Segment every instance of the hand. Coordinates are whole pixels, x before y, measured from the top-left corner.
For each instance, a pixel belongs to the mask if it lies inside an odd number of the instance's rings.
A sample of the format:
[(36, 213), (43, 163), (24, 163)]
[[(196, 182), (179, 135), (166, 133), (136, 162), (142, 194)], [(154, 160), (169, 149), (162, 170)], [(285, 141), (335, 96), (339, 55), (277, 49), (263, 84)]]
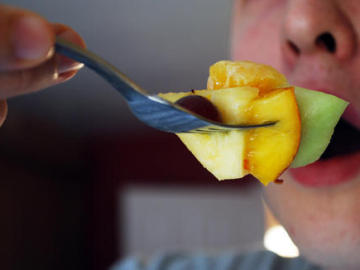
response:
[(0, 127), (6, 118), (7, 110), (6, 99), (15, 96), (36, 91), (65, 81), (73, 77), (82, 66), (82, 65), (67, 58), (54, 53), (54, 46), (55, 36), (59, 36), (85, 48), (85, 43), (79, 35), (69, 27), (61, 24), (54, 24), (50, 23), (40, 16), (32, 12), (4, 5), (0, 5)]

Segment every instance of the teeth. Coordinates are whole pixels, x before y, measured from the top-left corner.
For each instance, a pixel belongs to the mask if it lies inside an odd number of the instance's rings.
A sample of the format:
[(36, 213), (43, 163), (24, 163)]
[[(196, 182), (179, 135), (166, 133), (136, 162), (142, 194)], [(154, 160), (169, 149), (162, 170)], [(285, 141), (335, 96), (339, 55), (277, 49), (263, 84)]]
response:
[(360, 150), (360, 131), (355, 127), (345, 120), (341, 119), (335, 129), (335, 131), (328, 147), (321, 157), (321, 159), (328, 159), (335, 156), (343, 155), (352, 153), (356, 152)]

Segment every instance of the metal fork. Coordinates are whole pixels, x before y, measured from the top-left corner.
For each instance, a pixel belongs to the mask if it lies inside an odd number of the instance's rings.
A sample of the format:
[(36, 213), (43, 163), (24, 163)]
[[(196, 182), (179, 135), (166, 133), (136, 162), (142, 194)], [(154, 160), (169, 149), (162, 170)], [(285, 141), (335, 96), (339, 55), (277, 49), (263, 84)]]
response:
[(76, 45), (57, 37), (55, 45), (56, 52), (83, 64), (97, 73), (107, 81), (124, 97), (133, 113), (139, 120), (156, 129), (167, 132), (176, 133), (205, 133), (227, 131), (237, 129), (249, 129), (269, 126), (275, 124), (275, 122), (271, 122), (249, 125), (229, 125), (213, 121), (192, 112), (180, 106), (165, 100), (156, 95), (150, 95), (143, 89), (132, 81), (125, 75), (112, 65), (93, 53)]

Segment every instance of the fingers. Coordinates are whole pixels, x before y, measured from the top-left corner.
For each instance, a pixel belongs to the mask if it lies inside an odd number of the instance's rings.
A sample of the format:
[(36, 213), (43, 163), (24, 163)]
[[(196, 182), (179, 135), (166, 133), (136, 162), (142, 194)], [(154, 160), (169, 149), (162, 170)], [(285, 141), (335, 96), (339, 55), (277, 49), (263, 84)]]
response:
[[(80, 46), (81, 47), (85, 48), (86, 46), (84, 41), (79, 34), (77, 34), (74, 30), (69, 27), (65, 25), (56, 23), (57, 24), (53, 24), (53, 27), (55, 35), (64, 39)], [(61, 75), (70, 71), (80, 70), (79, 69), (84, 66), (83, 65), (68, 58), (64, 56), (56, 54), (57, 72)]]
[(52, 60), (47, 61), (39, 66), (29, 69), (21, 70), (17, 70), (5, 73), (0, 73), (0, 100), (9, 98), (43, 89), (55, 84), (61, 82), (61, 78), (57, 72), (57, 67), (55, 58), (50, 59)]
[(75, 75), (82, 65), (71, 60), (63, 56), (55, 54), (54, 46), (55, 36), (60, 36), (65, 39), (81, 46), (85, 48), (85, 44), (81, 37), (73, 30), (65, 25), (57, 24), (51, 24), (40, 16), (32, 12), (0, 4), (0, 127), (6, 119), (7, 113), (7, 98), (35, 91), (66, 81)]
[(38, 15), (29, 11), (2, 5), (0, 5), (0, 71), (7, 71), (33, 67), (49, 59), (54, 54), (53, 46), (55, 35), (50, 23)]
[[(82, 66), (82, 65), (64, 56), (53, 54), (51, 57), (45, 56), (44, 60), (32, 60), (30, 65), (29, 61), (15, 61), (11, 62), (16, 64), (9, 68), (6, 71), (0, 72), (0, 100), (40, 90), (65, 81), (73, 77)], [(54, 36), (57, 35), (80, 46), (85, 47), (85, 44), (81, 37), (73, 30), (69, 27), (61, 24), (53, 24), (51, 27), (51, 31)], [(50, 47), (53, 48), (53, 42)], [(20, 68), (26, 66), (27, 64), (27, 68)], [(12, 59), (7, 62), (10, 63)]]
[(8, 110), (7, 104), (5, 100), (0, 100), (0, 125), (1, 127), (4, 122), (6, 118)]

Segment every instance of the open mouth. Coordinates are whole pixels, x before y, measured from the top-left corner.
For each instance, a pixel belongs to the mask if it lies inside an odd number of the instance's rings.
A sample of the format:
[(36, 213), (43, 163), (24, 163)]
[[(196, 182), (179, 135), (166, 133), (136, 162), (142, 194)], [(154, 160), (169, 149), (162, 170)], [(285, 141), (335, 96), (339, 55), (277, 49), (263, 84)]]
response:
[(339, 122), (336, 127), (330, 143), (325, 151), (320, 158), (320, 160), (326, 160), (337, 156), (341, 156), (351, 154), (360, 151), (360, 133), (359, 129), (352, 125), (347, 121), (341, 118)]
[(358, 178), (357, 177), (360, 171), (360, 141), (359, 130), (342, 118), (336, 127), (330, 143), (327, 149), (318, 161), (303, 167), (296, 168), (289, 170), (295, 181), (307, 187), (318, 188), (338, 185)]

